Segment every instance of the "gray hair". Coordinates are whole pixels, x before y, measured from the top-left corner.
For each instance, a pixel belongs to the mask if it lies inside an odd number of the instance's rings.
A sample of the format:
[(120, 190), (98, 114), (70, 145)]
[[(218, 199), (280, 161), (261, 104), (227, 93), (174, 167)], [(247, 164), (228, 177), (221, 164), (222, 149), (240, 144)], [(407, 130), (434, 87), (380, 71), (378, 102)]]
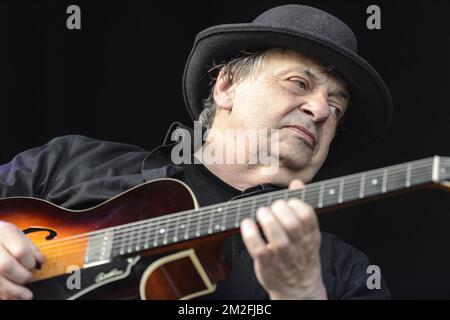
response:
[[(214, 89), (219, 72), (223, 70), (225, 79), (231, 84), (236, 83), (255, 72), (265, 61), (268, 54), (267, 53), (269, 49), (253, 53), (246, 52), (242, 52), (240, 57), (238, 57), (229, 61), (214, 65), (208, 72), (212, 81), (210, 84), (210, 92), (208, 97), (203, 100), (203, 109), (199, 116), (199, 120), (203, 127), (210, 129), (214, 120), (216, 109), (216, 105), (214, 99)], [(216, 72), (216, 76), (212, 74)]]

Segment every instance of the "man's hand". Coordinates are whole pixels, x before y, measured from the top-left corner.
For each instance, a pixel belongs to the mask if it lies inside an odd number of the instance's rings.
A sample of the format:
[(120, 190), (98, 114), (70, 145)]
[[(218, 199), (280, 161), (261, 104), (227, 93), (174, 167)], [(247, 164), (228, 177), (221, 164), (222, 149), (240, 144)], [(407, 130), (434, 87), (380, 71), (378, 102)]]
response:
[(28, 237), (27, 237), (15, 226), (9, 223), (0, 221), (0, 299), (32, 299), (33, 296), (30, 290), (23, 286), (32, 279), (32, 270), (36, 267), (37, 263), (42, 264), (45, 259)]
[[(253, 258), (255, 271), (258, 280), (269, 294), (271, 299), (327, 299), (327, 294), (322, 278), (319, 252), (321, 239), (317, 218), (314, 209), (302, 201), (294, 198), (286, 201), (277, 199), (269, 208), (262, 207), (257, 210), (257, 219), (267, 239), (267, 244), (262, 238), (256, 224), (250, 219), (243, 220), (241, 224), (241, 234), (248, 251)], [(298, 180), (293, 180), (288, 188), (295, 189), (303, 187), (303, 183)]]

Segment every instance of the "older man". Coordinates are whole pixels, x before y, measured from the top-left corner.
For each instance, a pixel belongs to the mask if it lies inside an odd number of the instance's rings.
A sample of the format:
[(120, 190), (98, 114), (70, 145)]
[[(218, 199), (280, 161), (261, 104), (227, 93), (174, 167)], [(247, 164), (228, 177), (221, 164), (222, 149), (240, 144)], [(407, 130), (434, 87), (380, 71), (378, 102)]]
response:
[[(211, 130), (204, 147), (194, 152), (191, 159), (204, 159), (201, 164), (173, 163), (171, 150), (176, 143), (166, 143), (149, 153), (138, 147), (75, 136), (56, 138), (44, 146), (24, 152), (0, 168), (0, 196), (30, 196), (43, 198), (67, 208), (86, 208), (107, 199), (140, 183), (163, 177), (174, 177), (187, 183), (193, 190), (202, 206), (288, 187), (297, 188), (312, 180), (327, 158), (333, 163), (340, 163), (350, 152), (357, 152), (378, 140), (383, 134), (390, 120), (391, 100), (384, 83), (370, 65), (355, 53), (356, 41), (351, 30), (340, 20), (318, 9), (296, 5), (272, 8), (251, 23), (216, 26), (203, 31), (197, 37), (187, 63), (183, 83), (185, 101), (193, 118), (199, 117), (205, 127)], [(256, 215), (264, 236), (259, 231), (255, 222), (247, 218), (241, 222), (241, 237), (232, 237), (224, 244), (224, 253), (233, 268), (227, 280), (218, 284), (217, 290), (206, 298), (336, 299), (347, 298), (388, 298), (389, 292), (384, 282), (379, 290), (369, 290), (366, 284), (368, 261), (363, 254), (330, 234), (320, 233), (313, 207), (297, 199), (277, 200), (268, 207), (259, 208)], [(0, 298), (32, 298), (32, 293), (22, 285), (31, 280), (31, 272), (37, 263), (45, 263), (45, 258), (17, 228), (6, 222), (0, 225)], [(224, 133), (232, 129), (270, 130), (275, 133), (278, 165), (276, 174), (262, 174), (265, 163), (219, 163), (205, 161), (204, 153), (208, 146), (217, 144), (218, 136), (224, 137), (225, 146), (236, 146), (234, 138)], [(230, 147), (225, 150), (230, 159), (243, 153), (245, 159), (262, 151)], [(212, 67), (218, 71), (211, 85), (208, 71)], [(214, 67), (214, 61), (224, 62)]]

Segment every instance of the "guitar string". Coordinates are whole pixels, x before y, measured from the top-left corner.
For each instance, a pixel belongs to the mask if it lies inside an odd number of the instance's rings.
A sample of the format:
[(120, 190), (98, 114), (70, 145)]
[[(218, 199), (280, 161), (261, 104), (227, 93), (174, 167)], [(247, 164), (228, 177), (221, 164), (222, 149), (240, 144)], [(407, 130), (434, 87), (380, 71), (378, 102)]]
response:
[[(121, 237), (115, 237), (121, 234), (126, 233), (137, 230), (137, 228), (141, 229), (144, 227), (150, 227), (149, 230), (154, 231), (161, 228), (162, 224), (161, 223), (155, 224), (153, 219), (149, 219), (151, 220), (146, 220), (143, 224), (137, 227), (135, 226), (130, 226), (126, 229), (120, 231), (122, 232), (115, 232), (114, 237), (115, 241), (121, 240)], [(241, 206), (240, 211), (248, 210), (249, 207), (258, 206), (262, 205), (267, 204), (268, 201), (272, 201), (278, 199), (279, 194), (275, 195), (272, 195), (272, 200), (269, 200), (268, 197), (263, 199), (263, 204), (259, 201), (251, 201), (252, 203)], [(211, 214), (210, 210), (205, 211), (207, 212), (203, 212), (198, 216), (194, 217), (190, 217), (189, 225), (197, 224), (201, 222), (204, 215)], [(291, 190), (291, 196), (298, 197), (298, 193), (302, 193), (302, 189), (295, 191)], [(173, 219), (172, 220), (179, 225), (180, 221), (182, 223), (189, 218), (181, 220), (179, 216), (177, 221)], [(218, 218), (223, 219), (224, 215), (221, 212), (218, 216), (216, 213), (215, 221)], [(312, 199), (306, 199), (307, 203), (316, 202), (310, 200), (318, 200), (317, 196)], [(208, 218), (203, 221), (209, 224), (210, 220), (209, 215)], [(230, 208), (229, 208), (224, 211), (228, 211), (236, 206), (236, 203)], [(156, 238), (160, 235), (154, 235), (150, 239)], [(343, 199), (348, 198), (348, 196), (344, 196)], [(357, 197), (351, 199), (355, 200), (358, 199)], [(353, 188), (353, 190), (358, 190), (358, 188)], [(170, 221), (165, 221), (167, 225)], [(68, 243), (68, 241), (64, 241), (64, 244)], [(89, 236), (89, 232), (85, 235)], [(48, 245), (52, 244), (48, 241)], [(350, 193), (355, 194), (354, 191)], [(60, 243), (63, 239), (59, 240)], [(228, 213), (224, 214), (228, 216)], [(105, 234), (101, 235), (105, 237)], [(292, 193), (296, 193), (295, 195)], [(394, 181), (390, 182), (393, 183)], [(85, 240), (86, 238), (82, 239)]]
[[(131, 235), (131, 239), (125, 239), (128, 237), (114, 237), (113, 250), (117, 249), (117, 245), (122, 245), (122, 241), (132, 240), (128, 243), (134, 243), (141, 240), (145, 238), (149, 240), (154, 240), (164, 235), (156, 234), (149, 237), (146, 231), (147, 235), (137, 238), (133, 239)], [(202, 221), (206, 222), (195, 229), (196, 230), (198, 229), (202, 233), (209, 230), (210, 222), (210, 218), (209, 218)], [(243, 217), (249, 216), (247, 211), (250, 205), (245, 205), (240, 208), (241, 213)], [(148, 230), (154, 231), (160, 229), (161, 224), (156, 225), (154, 224), (149, 226)], [(226, 220), (227, 215), (217, 215), (213, 220), (217, 220), (218, 217), (221, 220)], [(250, 206), (260, 206), (261, 204), (256, 201)], [(193, 220), (189, 223), (197, 223), (201, 221), (201, 218), (196, 220)], [(293, 191), (293, 192), (298, 194), (302, 192), (302, 189)], [(128, 232), (137, 230), (136, 228), (133, 230), (133, 226), (130, 230), (125, 230)], [(167, 234), (174, 230), (173, 228), (164, 233)], [(263, 204), (267, 204), (268, 199), (265, 199)], [(140, 229), (147, 226), (139, 226)], [(207, 224), (208, 228), (203, 227)], [(143, 230), (138, 230), (140, 231), (139, 236)], [(314, 200), (318, 200), (316, 196)], [(250, 216), (254, 213), (250, 212)], [(353, 189), (358, 190), (358, 187)], [(246, 211), (243, 214), (242, 211)], [(188, 235), (190, 232), (188, 229)], [(291, 194), (295, 197), (296, 195)], [(354, 198), (355, 200), (359, 198)], [(277, 199), (273, 199), (272, 201)], [(67, 249), (67, 247), (64, 248)], [(276, 197), (271, 197), (274, 198)]]
[[(175, 237), (183, 239), (183, 235), (188, 235), (188, 239), (193, 238), (192, 233), (196, 236), (205, 235), (213, 231), (211, 227), (214, 223), (211, 226), (211, 216), (206, 219), (198, 219), (190, 222), (189, 228), (184, 228), (180, 235), (177, 231), (178, 229), (175, 225), (176, 221), (170, 226), (166, 226), (159, 224), (150, 225), (147, 229), (143, 226), (129, 230), (128, 234), (122, 237), (114, 237), (114, 241), (112, 250), (118, 250), (122, 249), (125, 251), (126, 245), (137, 244), (137, 246), (147, 248), (144, 244), (153, 243), (155, 244), (151, 247), (155, 247), (166, 239), (166, 244), (176, 242), (169, 239), (168, 241), (168, 236), (171, 232), (174, 233), (173, 237)], [(256, 209), (261, 206), (267, 206), (269, 200), (267, 199), (260, 203), (255, 203), (250, 205), (242, 206), (241, 211), (242, 220), (243, 218), (250, 217), (254, 218), (255, 212)], [(230, 217), (235, 220), (234, 214), (224, 214), (220, 213), (212, 217), (213, 221), (221, 220), (220, 227), (225, 226), (225, 228), (221, 228), (220, 231), (230, 230), (231, 225), (226, 224)], [(281, 198), (272, 197), (272, 201), (276, 200)], [(312, 200), (318, 201), (320, 197), (316, 197)], [(357, 196), (352, 199), (355, 200), (361, 199)], [(136, 231), (136, 235), (130, 234), (132, 231)], [(158, 232), (162, 229), (164, 229), (163, 233)], [(354, 188), (354, 190), (358, 190), (358, 188)], [(190, 228), (192, 224), (194, 228)]]
[[(362, 174), (354, 174), (356, 175), (351, 175), (347, 178), (345, 177), (332, 179), (313, 183), (305, 186), (306, 192), (314, 192), (320, 190), (322, 184), (324, 183), (329, 185), (334, 182), (340, 182), (342, 179), (347, 185), (350, 183), (361, 180)], [(224, 203), (207, 206), (196, 210), (188, 210), (173, 214), (169, 214), (164, 216), (152, 218), (151, 220), (155, 222), (159, 220), (165, 220), (173, 218), (176, 215), (187, 215), (192, 213), (196, 213), (205, 210), (215, 210), (221, 207), (223, 207)], [(103, 231), (106, 231), (114, 229), (118, 230), (122, 228), (127, 228), (134, 225), (145, 223), (149, 220), (146, 220), (133, 222), (128, 224), (107, 228), (87, 233), (85, 235), (92, 236), (96, 233), (103, 233)], [(238, 202), (251, 202), (252, 199), (258, 200), (258, 198), (266, 198), (271, 193), (266, 193), (260, 195), (254, 196), (250, 198), (245, 198), (240, 200), (229, 202), (229, 204), (238, 204)], [(283, 194), (289, 189), (284, 189), (275, 192), (271, 192), (272, 195)], [(392, 171), (389, 174), (388, 181), (395, 174), (404, 172), (396, 172)], [(72, 238), (75, 238), (79, 236), (83, 236), (84, 234), (63, 238), (69, 240)], [(419, 171), (423, 169), (427, 170), (431, 168), (420, 168), (418, 167), (413, 169), (414, 170)], [(54, 240), (51, 242), (55, 243), (64, 239), (57, 239), (59, 240)], [(49, 244), (47, 241), (41, 244)], [(406, 168), (401, 167), (401, 171), (402, 171)], [(390, 184), (394, 181), (389, 181)], [(366, 177), (370, 175), (367, 173)], [(380, 171), (375, 174), (381, 173)], [(104, 237), (104, 234), (100, 235)], [(424, 160), (418, 160), (421, 161), (426, 161)]]
[[(70, 254), (73, 255), (74, 251), (68, 252), (66, 250), (66, 254), (62, 254), (64, 255), (62, 256)], [(65, 266), (65, 263), (61, 263), (64, 264)], [(60, 258), (62, 257), (58, 257)], [(60, 260), (62, 259), (58, 259)], [(54, 265), (53, 266), (54, 268)]]
[[(362, 175), (363, 174), (354, 174), (346, 177), (336, 178), (328, 180), (312, 183), (305, 186), (305, 190), (306, 188), (308, 192), (315, 191), (315, 187), (320, 189), (322, 183), (330, 184), (334, 182), (339, 182), (343, 179), (347, 184), (356, 180), (353, 179), (360, 180)], [(239, 201), (247, 201), (245, 200), (261, 197), (265, 198), (270, 193), (266, 193), (249, 198), (241, 199), (243, 200), (233, 201), (236, 203)], [(222, 204), (216, 204), (214, 205), (206, 206), (200, 209), (208, 209), (213, 207), (218, 208), (224, 205)], [(186, 214), (191, 211), (194, 213), (200, 210), (185, 210), (177, 214)], [(138, 224), (147, 220), (144, 220), (122, 225), (123, 227), (127, 227), (135, 223)], [(154, 221), (161, 219), (169, 219), (168, 215), (154, 218), (153, 217)], [(99, 230), (88, 233), (91, 235), (93, 235), (98, 232), (102, 232), (103, 230), (107, 230), (108, 228)], [(272, 193), (284, 193), (288, 189), (284, 189)], [(77, 237), (77, 235), (65, 238), (66, 239)], [(390, 177), (396, 172), (392, 171), (391, 170)], [(62, 239), (57, 240), (52, 241), (54, 242), (61, 241)], [(419, 169), (429, 169), (427, 168), (416, 168)], [(403, 166), (401, 169), (402, 170), (406, 169)], [(171, 214), (169, 215), (173, 216), (176, 214)], [(423, 160), (418, 161), (426, 161), (427, 159)], [(120, 225), (115, 227), (120, 228)], [(372, 171), (376, 171), (379, 169), (376, 169)], [(115, 228), (114, 226), (109, 229)], [(367, 172), (369, 174), (371, 171)]]
[(67, 265), (63, 258), (69, 255), (73, 257), (74, 253), (82, 253), (85, 251), (82, 249), (80, 250), (71, 250), (70, 252), (66, 251), (65, 251), (61, 254), (58, 255), (56, 259), (53, 256), (52, 262), (53, 262), (50, 268), (53, 269), (53, 270), (58, 268), (59, 267), (66, 267)]
[[(152, 224), (155, 230), (162, 224), (161, 219), (168, 224), (169, 220), (175, 221), (174, 214), (170, 214), (160, 217), (158, 217), (124, 225), (113, 227), (96, 231), (94, 232), (103, 232), (97, 236), (106, 236), (108, 231), (114, 231), (111, 229), (115, 229), (114, 236), (127, 232), (133, 231), (135, 227), (141, 228), (143, 224)], [(179, 215), (177, 223), (182, 223), (190, 219), (189, 224), (197, 222), (203, 218), (203, 216), (208, 215), (208, 222), (209, 220), (209, 216), (212, 212), (217, 211), (218, 208), (223, 208), (223, 203), (221, 206), (213, 205), (214, 208), (206, 208), (202, 210), (191, 210), (179, 213), (183, 213), (183, 219), (181, 220)], [(253, 198), (243, 198), (248, 201), (237, 201), (229, 202), (225, 209), (227, 211), (234, 209), (240, 205), (240, 210), (244, 210), (248, 207), (254, 204), (258, 205), (261, 199)], [(65, 238), (43, 243), (48, 246), (55, 245), (59, 242), (73, 240), (68, 238)], [(287, 193), (287, 189), (283, 189), (283, 190), (272, 193), (271, 197), (274, 198), (281, 195), (284, 197)], [(306, 188), (305, 193), (319, 191), (322, 186), (319, 185), (314, 188)], [(261, 194), (259, 198), (263, 198), (263, 203), (267, 201), (273, 201), (271, 200), (267, 200), (269, 197), (269, 193)], [(353, 195), (353, 190), (345, 190), (346, 194), (343, 194), (343, 199), (347, 198), (349, 194)], [(75, 236), (75, 237), (90, 236), (96, 236), (91, 233), (86, 233)], [(353, 182), (361, 180), (359, 176), (358, 179), (351, 181), (347, 179), (347, 185)], [(392, 179), (394, 173), (390, 174), (391, 179), (390, 184), (394, 183), (396, 179)], [(292, 196), (292, 192), (303, 192), (303, 188), (298, 191), (289, 190)], [(189, 216), (196, 212), (198, 212), (198, 214), (194, 216)], [(394, 174), (403, 174), (403, 172), (398, 172)], [(243, 202), (247, 202), (246, 204), (242, 205)], [(429, 168), (420, 168), (426, 170)], [(417, 173), (414, 178), (417, 179)], [(429, 175), (427, 171), (425, 175)], [(155, 222), (159, 222), (156, 226)], [(314, 202), (310, 200), (309, 202)]]

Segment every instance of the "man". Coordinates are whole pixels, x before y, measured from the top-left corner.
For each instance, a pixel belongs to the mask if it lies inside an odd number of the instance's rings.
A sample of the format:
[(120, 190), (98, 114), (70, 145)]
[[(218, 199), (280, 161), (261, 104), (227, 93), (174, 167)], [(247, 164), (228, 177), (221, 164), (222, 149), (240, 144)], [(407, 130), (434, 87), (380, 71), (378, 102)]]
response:
[[(250, 163), (251, 156), (260, 154), (261, 150), (226, 148), (227, 157), (244, 154), (244, 163), (222, 164), (205, 161), (201, 164), (173, 164), (173, 150), (175, 143), (166, 143), (149, 153), (138, 147), (74, 136), (56, 138), (44, 146), (24, 152), (0, 168), (0, 193), (1, 197), (28, 196), (43, 198), (62, 206), (74, 209), (90, 207), (140, 183), (163, 177), (174, 177), (187, 183), (193, 190), (202, 206), (289, 187), (298, 188), (312, 180), (327, 158), (332, 163), (337, 164), (352, 152), (357, 152), (378, 140), (384, 133), (390, 121), (391, 101), (389, 93), (382, 80), (369, 64), (356, 54), (356, 39), (348, 26), (336, 18), (318, 9), (297, 5), (275, 7), (262, 14), (251, 23), (216, 26), (199, 33), (187, 62), (183, 82), (184, 99), (194, 120), (199, 117), (205, 127), (211, 129), (203, 148), (193, 151), (192, 160), (205, 159), (205, 151), (210, 145), (217, 146), (219, 137), (224, 137), (224, 146), (234, 145), (235, 137), (226, 136), (225, 131), (231, 129), (270, 130), (277, 138), (270, 149), (277, 149), (278, 168), (275, 174), (263, 174), (264, 162)], [(231, 237), (224, 245), (224, 253), (233, 269), (226, 281), (218, 284), (216, 292), (204, 298), (300, 299), (388, 298), (390, 293), (383, 281), (381, 290), (369, 290), (366, 286), (368, 261), (363, 254), (331, 235), (320, 232), (313, 207), (297, 199), (288, 199), (257, 210), (256, 216), (264, 235), (261, 235), (255, 222), (248, 219), (241, 222), (241, 237)], [(0, 298), (32, 299), (32, 293), (22, 285), (31, 280), (31, 272), (37, 263), (45, 263), (45, 259), (25, 236), (12, 224), (2, 223), (0, 227)], [(209, 85), (209, 70), (217, 60), (225, 62), (215, 68), (218, 72), (213, 85)], [(336, 134), (342, 122), (342, 131)]]

